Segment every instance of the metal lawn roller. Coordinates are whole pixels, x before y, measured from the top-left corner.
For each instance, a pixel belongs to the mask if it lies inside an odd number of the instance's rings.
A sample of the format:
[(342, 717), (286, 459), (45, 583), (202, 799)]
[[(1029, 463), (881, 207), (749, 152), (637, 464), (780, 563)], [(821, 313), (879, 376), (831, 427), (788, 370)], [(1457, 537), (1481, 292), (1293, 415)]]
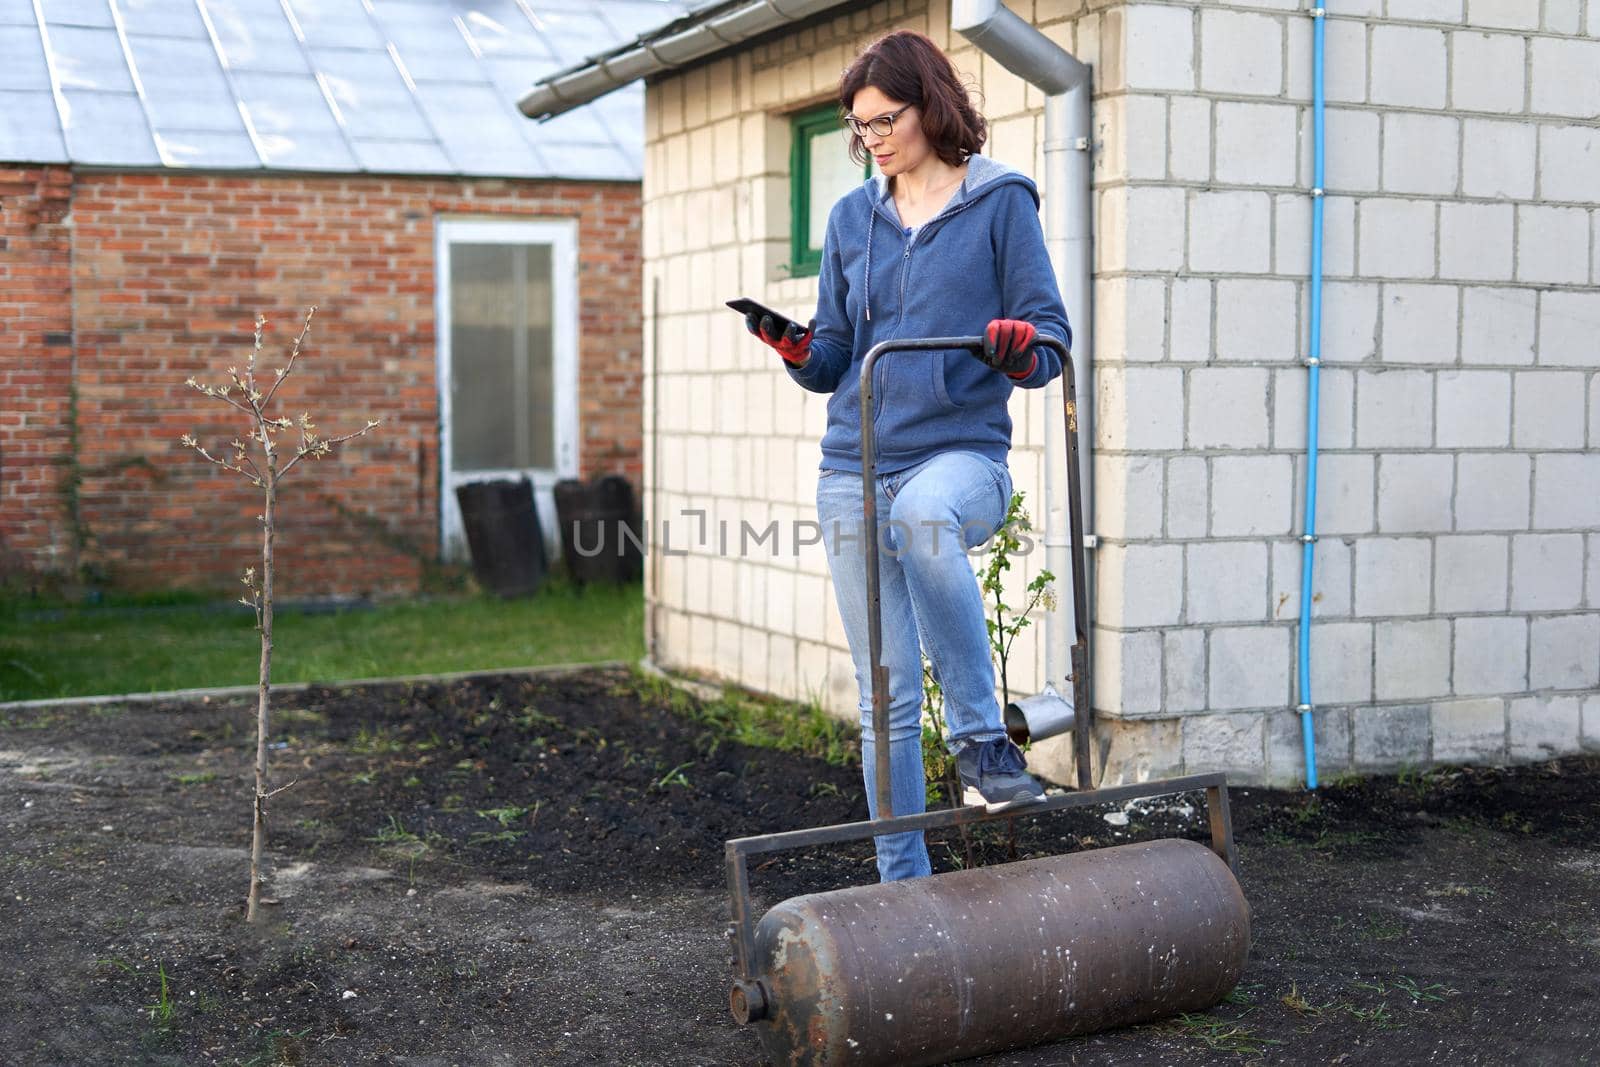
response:
[[(1234, 853), (1225, 777), (1218, 772), (1100, 790), (1091, 789), (1086, 605), (1074, 374), (1067, 349), (1060, 341), (1040, 337), (1062, 359), (1075, 623), (1071, 708), (1052, 689), (1007, 707), (1006, 730), (1016, 739), (1073, 731), (1079, 791), (991, 814), (979, 806), (894, 817), (888, 743), (876, 746), (878, 820), (730, 840), (725, 844), (736, 971), (729, 1002), (736, 1022), (754, 1026), (774, 1065), (934, 1065), (1207, 1008), (1219, 1003), (1242, 976), (1249, 945), (1249, 909), (1233, 873)], [(1204, 788), (1212, 845), (1167, 839), (789, 898), (757, 920), (751, 913), (747, 860), (751, 855), (1119, 802)], [(877, 531), (871, 376), (877, 359), (891, 351), (982, 350), (982, 337), (885, 341), (868, 351), (860, 372), (865, 530)], [(882, 659), (877, 536), (865, 536), (874, 731), (888, 737), (888, 673)]]

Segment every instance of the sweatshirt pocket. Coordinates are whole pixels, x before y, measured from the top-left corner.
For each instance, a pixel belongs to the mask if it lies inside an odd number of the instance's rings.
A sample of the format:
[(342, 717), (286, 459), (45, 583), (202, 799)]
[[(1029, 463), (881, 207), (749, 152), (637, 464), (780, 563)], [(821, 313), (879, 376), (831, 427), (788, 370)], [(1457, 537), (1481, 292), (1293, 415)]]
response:
[(938, 352), (932, 354), (930, 361), (934, 395), (941, 409), (949, 411), (957, 411), (963, 409), (966, 405), (955, 400), (951, 392), (949, 382), (949, 360), (964, 357), (966, 353)]

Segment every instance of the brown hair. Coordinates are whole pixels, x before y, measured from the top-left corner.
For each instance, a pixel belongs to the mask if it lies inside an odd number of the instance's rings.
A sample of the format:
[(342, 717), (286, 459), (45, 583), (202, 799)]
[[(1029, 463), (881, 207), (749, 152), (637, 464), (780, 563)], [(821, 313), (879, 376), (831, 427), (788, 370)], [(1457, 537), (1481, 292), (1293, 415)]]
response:
[[(840, 106), (848, 113), (857, 93), (868, 86), (876, 87), (891, 99), (918, 108), (922, 130), (939, 158), (951, 166), (959, 166), (972, 154), (980, 151), (987, 137), (987, 123), (976, 111), (952, 63), (929, 37), (908, 29), (887, 34), (866, 47), (842, 74), (839, 91)], [(850, 134), (850, 157), (865, 167), (870, 157), (859, 135)]]

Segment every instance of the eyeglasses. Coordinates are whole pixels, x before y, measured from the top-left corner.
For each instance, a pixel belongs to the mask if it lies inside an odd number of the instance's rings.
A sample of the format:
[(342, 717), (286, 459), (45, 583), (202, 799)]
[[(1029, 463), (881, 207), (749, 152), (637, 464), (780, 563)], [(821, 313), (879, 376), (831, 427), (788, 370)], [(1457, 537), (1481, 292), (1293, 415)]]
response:
[(914, 105), (908, 104), (893, 112), (878, 116), (866, 121), (861, 120), (852, 115), (845, 115), (844, 121), (848, 128), (858, 137), (863, 137), (868, 130), (880, 137), (892, 136), (894, 120)]

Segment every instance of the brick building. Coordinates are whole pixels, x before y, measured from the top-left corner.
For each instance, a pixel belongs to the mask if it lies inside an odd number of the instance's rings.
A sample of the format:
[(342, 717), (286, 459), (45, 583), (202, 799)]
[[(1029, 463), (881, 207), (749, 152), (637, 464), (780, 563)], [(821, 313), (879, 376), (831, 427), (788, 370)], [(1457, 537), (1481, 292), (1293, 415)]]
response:
[[(1358, 0), (1326, 5), (1327, 146), (1318, 515), (1309, 641), (1315, 693), (1297, 692), (1310, 313), (1314, 13), (1295, 0), (1023, 0), (1009, 9), (1092, 69), (1092, 306), (1071, 306), (1092, 395), (1094, 707), (1106, 782), (1222, 768), (1243, 781), (1305, 781), (1302, 702), (1313, 706), (1317, 766), (1323, 774), (1436, 762), (1524, 760), (1600, 747), (1600, 83), (1600, 1)], [(811, 514), (825, 398), (798, 390), (720, 303), (743, 292), (804, 319), (816, 305), (805, 224), (863, 176), (846, 165), (833, 97), (841, 69), (868, 40), (899, 26), (931, 34), (980, 92), (993, 156), (1042, 179), (1050, 144), (1046, 95), (952, 30), (949, 0), (782, 4), (792, 22), (739, 36), (768, 15), (752, 3), (702, 7), (699, 38), (682, 24), (543, 84), (569, 101), (588, 99), (624, 77), (646, 72), (645, 281), (663, 286), (663, 314), (646, 328), (664, 402), (646, 422), (647, 496), (688, 554), (660, 557), (647, 583), (656, 658), (854, 714), (856, 688), (820, 545), (744, 554), (692, 536), (696, 519), (783, 529)], [(1032, 502), (1043, 500), (1044, 397), (1015, 394), (1013, 474)], [(1065, 739), (1035, 750), (1050, 774), (1072, 780)], [(1018, 643), (1042, 683), (1046, 658), (1036, 626)], [(1020, 588), (1040, 566), (1033, 555), (1012, 576)]]
[(413, 591), (429, 561), (463, 553), (454, 486), (477, 478), (528, 473), (538, 487), (547, 534), (555, 534), (548, 487), (558, 478), (619, 472), (640, 483), (640, 93), (623, 94), (543, 126), (521, 117), (513, 102), (533, 79), (668, 18), (677, 7), (652, 0), (609, 0), (591, 5), (286, 3), (172, 0), (134, 5), (90, 2), (0, 9), (0, 255), (0, 568), (10, 578), (73, 574), (126, 587), (232, 588), (258, 542), (256, 493), (179, 446), (184, 431), (217, 445), (242, 432), (225, 407), (185, 390), (185, 379), (217, 380), (250, 351), (255, 314), (267, 315), (266, 365), (277, 366), (311, 304), (318, 307), (305, 356), (284, 395), (287, 412), (310, 411), (328, 432), (378, 417), (384, 425), (331, 459), (300, 467), (286, 484), (281, 528), (282, 588), (293, 597)]

